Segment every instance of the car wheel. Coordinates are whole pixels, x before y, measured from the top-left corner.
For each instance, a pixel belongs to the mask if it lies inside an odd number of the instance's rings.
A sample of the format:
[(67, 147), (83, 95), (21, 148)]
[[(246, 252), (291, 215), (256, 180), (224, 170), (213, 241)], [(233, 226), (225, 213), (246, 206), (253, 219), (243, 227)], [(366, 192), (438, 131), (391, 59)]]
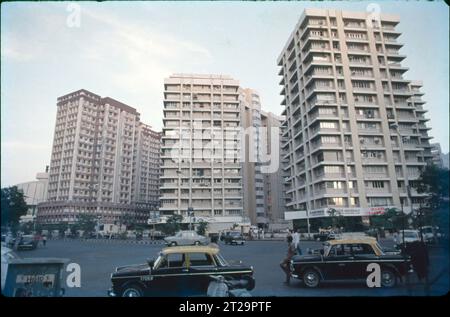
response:
[(303, 274), (303, 282), (305, 285), (306, 286), (310, 288), (315, 288), (319, 286), (320, 282), (320, 276), (318, 272), (316, 270), (312, 269), (307, 269)]
[(200, 245), (200, 242), (199, 241), (195, 241), (194, 245), (198, 245), (196, 246)]
[(141, 287), (135, 284), (131, 284), (131, 285), (125, 287), (122, 292), (122, 297), (143, 297), (144, 295), (143, 291)]
[(396, 277), (393, 271), (391, 270), (382, 270), (381, 273), (381, 284), (383, 287), (390, 288), (395, 286), (396, 284)]
[(177, 246), (177, 243), (176, 242), (172, 242), (171, 241), (170, 246)]

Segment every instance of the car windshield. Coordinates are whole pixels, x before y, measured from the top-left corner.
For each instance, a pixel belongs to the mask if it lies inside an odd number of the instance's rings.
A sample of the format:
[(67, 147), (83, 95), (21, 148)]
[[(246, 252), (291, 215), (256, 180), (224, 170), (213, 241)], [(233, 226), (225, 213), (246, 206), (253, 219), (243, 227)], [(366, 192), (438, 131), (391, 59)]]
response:
[(418, 234), (415, 232), (405, 232), (404, 234), (405, 238), (418, 238)]

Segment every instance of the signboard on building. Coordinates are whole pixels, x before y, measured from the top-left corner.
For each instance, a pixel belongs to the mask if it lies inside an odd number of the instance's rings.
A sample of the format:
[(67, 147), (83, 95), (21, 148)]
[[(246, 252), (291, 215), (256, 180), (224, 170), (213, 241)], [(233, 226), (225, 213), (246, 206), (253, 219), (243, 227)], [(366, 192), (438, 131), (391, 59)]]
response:
[(310, 218), (329, 217), (333, 215), (328, 211), (332, 209), (335, 211), (335, 216), (346, 216), (344, 217), (356, 216), (363, 217), (380, 215), (386, 212), (386, 210), (393, 208), (397, 208), (394, 206), (383, 206), (379, 207), (370, 207), (364, 208), (360, 207), (348, 208), (325, 208), (315, 209), (308, 212), (306, 210), (294, 211), (285, 211), (285, 220), (304, 219)]

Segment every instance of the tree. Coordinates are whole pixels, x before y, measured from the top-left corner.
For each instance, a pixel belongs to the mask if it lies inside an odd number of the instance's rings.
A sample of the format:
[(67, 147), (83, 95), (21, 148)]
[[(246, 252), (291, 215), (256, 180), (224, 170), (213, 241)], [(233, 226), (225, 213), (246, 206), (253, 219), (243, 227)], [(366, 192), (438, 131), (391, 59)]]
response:
[(413, 182), (413, 187), (416, 188), (418, 193), (427, 193), (430, 195), (427, 200), (429, 208), (435, 209), (439, 209), (446, 200), (448, 204), (449, 190), (449, 170), (440, 168), (435, 165), (427, 165), (421, 172), (419, 179)]
[(166, 224), (163, 226), (162, 227), (163, 232), (167, 234), (171, 235), (175, 233), (181, 229), (181, 223), (183, 219), (183, 217), (182, 215), (174, 214), (168, 218)]
[(9, 226), (14, 227), (18, 225), (20, 217), (27, 213), (28, 207), (25, 201), (23, 192), (18, 190), (17, 186), (10, 187), (1, 189), (1, 220), (2, 226)]
[(383, 214), (370, 217), (371, 226), (379, 230), (384, 230), (384, 229), (397, 231), (404, 228), (406, 221), (406, 216), (400, 211), (395, 208), (391, 208), (386, 210)]
[(79, 216), (78, 214), (78, 219), (76, 224), (73, 228), (77, 230), (82, 230), (84, 235), (93, 232), (95, 230), (97, 223), (96, 217), (94, 215), (84, 214), (80, 214)]
[(332, 227), (337, 228), (344, 227), (345, 225), (345, 217), (341, 215), (341, 213), (335, 209), (333, 208), (329, 208), (327, 211), (327, 212), (331, 218), (332, 222)]
[(200, 235), (205, 235), (207, 227), (208, 227), (208, 222), (201, 220), (198, 225), (197, 228), (197, 233)]

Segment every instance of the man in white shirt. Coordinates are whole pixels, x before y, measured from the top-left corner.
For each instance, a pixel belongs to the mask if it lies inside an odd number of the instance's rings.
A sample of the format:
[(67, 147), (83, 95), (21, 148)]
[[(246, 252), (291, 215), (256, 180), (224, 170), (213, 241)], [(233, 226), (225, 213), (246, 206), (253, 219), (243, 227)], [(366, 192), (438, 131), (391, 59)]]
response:
[(293, 243), (298, 254), (300, 255), (302, 254), (300, 246), (300, 234), (298, 229), (293, 235)]

